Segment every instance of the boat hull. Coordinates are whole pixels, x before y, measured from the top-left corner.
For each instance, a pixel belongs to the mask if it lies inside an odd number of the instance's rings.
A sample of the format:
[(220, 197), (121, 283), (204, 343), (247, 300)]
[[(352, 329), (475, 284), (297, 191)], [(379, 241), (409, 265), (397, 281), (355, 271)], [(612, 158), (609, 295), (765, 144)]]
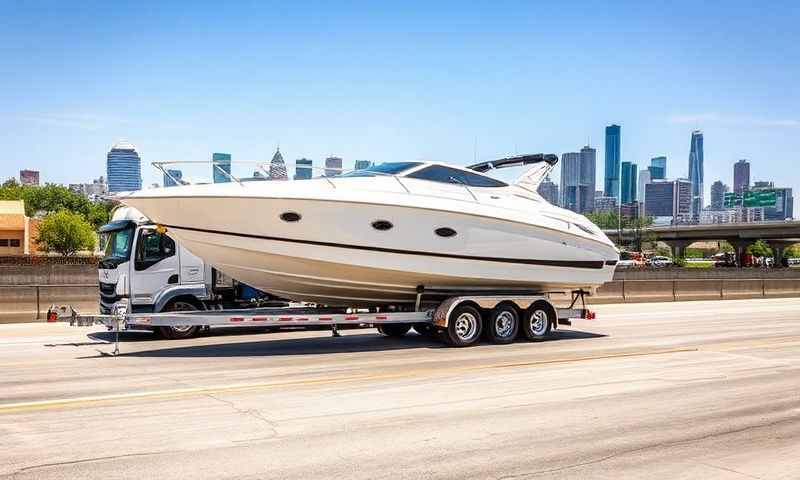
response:
[[(554, 229), (473, 213), (456, 212), (428, 207), (390, 205), (351, 201), (288, 198), (184, 197), (169, 200), (143, 197), (125, 201), (168, 229), (169, 233), (191, 251), (219, 270), (251, 286), (288, 299), (338, 306), (362, 306), (414, 302), (418, 287), (463, 289), (482, 288), (520, 288), (548, 291), (595, 287), (611, 279), (615, 267), (608, 259), (617, 259), (613, 246), (578, 236), (567, 236)], [(443, 227), (456, 231), (452, 237), (442, 237), (435, 232)], [(285, 213), (296, 213), (300, 220), (291, 223), (280, 218)], [(373, 225), (377, 221), (390, 222), (391, 229), (379, 230)]]

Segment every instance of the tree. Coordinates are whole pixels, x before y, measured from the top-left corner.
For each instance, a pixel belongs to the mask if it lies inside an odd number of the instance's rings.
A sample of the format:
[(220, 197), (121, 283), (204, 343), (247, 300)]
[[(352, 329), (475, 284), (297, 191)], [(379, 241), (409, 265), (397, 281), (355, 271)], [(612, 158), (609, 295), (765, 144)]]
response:
[(754, 243), (747, 247), (746, 252), (756, 257), (770, 257), (773, 255), (772, 250), (767, 243), (759, 239)]
[(787, 258), (800, 258), (800, 244), (794, 244), (784, 249), (783, 257)]
[(47, 213), (62, 210), (66, 210), (80, 214), (96, 228), (108, 222), (112, 205), (108, 202), (92, 202), (86, 196), (74, 192), (63, 186), (51, 184), (40, 186), (21, 185), (12, 179), (5, 182), (0, 189), (0, 200), (23, 200), (25, 204), (26, 215), (33, 217), (39, 212)]
[(629, 230), (633, 238), (633, 246), (635, 251), (642, 252), (646, 244), (651, 247), (656, 242), (657, 237), (649, 228), (654, 223), (654, 219), (651, 217), (637, 217), (635, 218), (624, 218), (625, 222), (623, 227)]
[(41, 250), (48, 252), (57, 252), (64, 256), (69, 256), (83, 250), (93, 250), (95, 245), (95, 236), (93, 227), (82, 215), (64, 210), (48, 214), (40, 223), (38, 229), (38, 236), (35, 241)]

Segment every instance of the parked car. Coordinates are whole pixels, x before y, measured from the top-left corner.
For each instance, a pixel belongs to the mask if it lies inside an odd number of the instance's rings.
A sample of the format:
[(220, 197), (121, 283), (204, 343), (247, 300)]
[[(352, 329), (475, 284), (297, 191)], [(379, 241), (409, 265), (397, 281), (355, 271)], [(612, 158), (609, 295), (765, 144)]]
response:
[(640, 263), (634, 260), (630, 259), (624, 259), (618, 261), (617, 266), (619, 268), (630, 268), (639, 267)]
[(664, 267), (673, 265), (673, 261), (671, 258), (663, 256), (652, 256), (648, 261), (648, 265), (655, 267)]

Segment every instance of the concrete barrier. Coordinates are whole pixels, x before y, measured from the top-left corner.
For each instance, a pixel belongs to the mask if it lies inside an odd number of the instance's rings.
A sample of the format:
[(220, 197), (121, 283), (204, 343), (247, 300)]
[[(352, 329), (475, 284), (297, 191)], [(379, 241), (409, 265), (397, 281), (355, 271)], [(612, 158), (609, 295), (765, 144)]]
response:
[(800, 279), (769, 279), (764, 281), (764, 296), (769, 297), (785, 297), (800, 296)]
[(623, 281), (623, 299), (627, 302), (657, 302), (670, 301), (674, 300), (674, 291), (675, 283), (671, 280), (642, 280), (638, 281)]
[(764, 279), (740, 279), (736, 280), (732, 279), (722, 279), (724, 298), (729, 299), (756, 298), (763, 295)]
[(680, 280), (674, 281), (674, 301), (699, 300), (712, 300), (724, 298), (723, 283), (722, 279), (696, 280)]
[(99, 292), (97, 284), (91, 285), (38, 285), (0, 286), (0, 323), (10, 323), (44, 321), (48, 308), (53, 304), (67, 304), (71, 305), (81, 312), (94, 313), (98, 311)]

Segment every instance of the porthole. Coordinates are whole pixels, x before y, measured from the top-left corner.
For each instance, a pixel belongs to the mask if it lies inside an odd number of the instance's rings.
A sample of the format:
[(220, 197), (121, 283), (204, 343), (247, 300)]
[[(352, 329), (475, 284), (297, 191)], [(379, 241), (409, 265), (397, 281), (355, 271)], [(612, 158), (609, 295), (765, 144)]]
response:
[(297, 222), (301, 219), (301, 215), (295, 212), (285, 212), (280, 215), (281, 220), (285, 221), (286, 222)]
[(372, 227), (380, 231), (385, 231), (389, 230), (393, 228), (393, 224), (390, 222), (386, 220), (377, 220), (373, 222), (372, 223)]
[(447, 227), (436, 228), (435, 232), (438, 236), (445, 237), (452, 237), (456, 235), (457, 233), (454, 229)]

